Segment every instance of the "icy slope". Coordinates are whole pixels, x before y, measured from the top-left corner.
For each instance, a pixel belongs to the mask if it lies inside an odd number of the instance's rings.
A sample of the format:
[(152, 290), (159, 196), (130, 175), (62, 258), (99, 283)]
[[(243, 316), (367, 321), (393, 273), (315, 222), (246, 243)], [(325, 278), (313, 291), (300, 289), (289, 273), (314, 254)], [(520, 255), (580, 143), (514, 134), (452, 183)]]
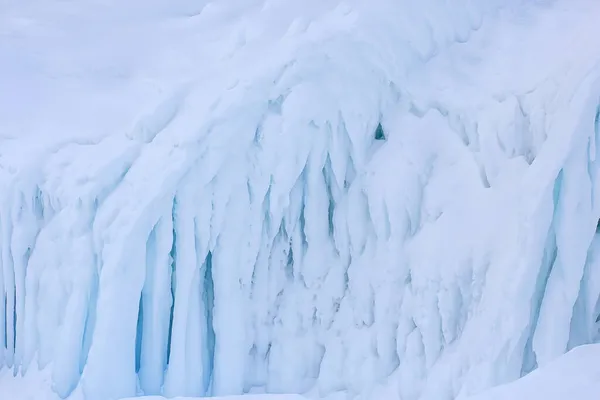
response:
[(229, 395), (256, 390), (326, 396), (341, 390), (353, 395), (432, 400), (454, 399), (517, 378), (579, 344), (597, 340), (600, 242), (595, 233), (599, 215), (597, 146), (600, 69), (599, 25), (600, 2), (583, 0), (546, 2), (406, 1), (223, 1), (210, 3), (119, 1), (41, 2), (31, 1), (0, 3), (0, 283), (6, 304), (0, 311), (0, 364), (24, 375), (37, 366), (50, 370), (53, 389), (59, 396), (103, 400), (144, 394), (174, 396)]
[(512, 383), (500, 386), (476, 396), (470, 397), (469, 400), (557, 400), (576, 399), (581, 400), (596, 399), (600, 390), (600, 371), (597, 360), (600, 356), (600, 347), (596, 345), (589, 345), (576, 348), (548, 365), (519, 380)]

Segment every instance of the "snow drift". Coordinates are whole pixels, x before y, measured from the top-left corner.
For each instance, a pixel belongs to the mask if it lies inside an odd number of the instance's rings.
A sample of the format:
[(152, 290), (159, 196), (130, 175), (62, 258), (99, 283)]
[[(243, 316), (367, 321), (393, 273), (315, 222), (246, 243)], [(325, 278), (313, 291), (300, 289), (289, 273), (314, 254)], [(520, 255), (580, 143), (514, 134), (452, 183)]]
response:
[[(473, 397), (469, 397), (468, 400), (563, 400), (569, 398), (576, 398), (580, 400), (596, 399), (600, 386), (598, 379), (600, 368), (597, 361), (600, 356), (600, 346), (596, 345), (580, 346), (555, 360), (548, 365), (538, 369), (525, 377), (506, 385), (502, 385)], [(245, 395), (242, 399), (251, 400), (301, 400), (306, 398), (301, 396), (285, 395), (274, 395), (262, 394), (260, 395)], [(136, 399), (145, 400), (166, 400), (159, 396), (148, 396)], [(239, 396), (214, 398), (220, 400), (240, 400)], [(177, 398), (173, 400), (184, 400), (184, 398)], [(133, 398), (123, 400), (133, 400)]]
[(512, 383), (500, 386), (476, 396), (470, 397), (469, 400), (561, 400), (571, 398), (575, 398), (579, 400), (595, 399), (600, 389), (598, 378), (600, 372), (597, 361), (600, 354), (598, 345), (588, 345), (578, 347), (544, 367), (533, 372), (529, 375)]
[(180, 0), (170, 4), (157, 1), (2, 4), (0, 26), (0, 94), (0, 287), (6, 301), (0, 312), (0, 364), (22, 375), (37, 366), (50, 370), (53, 389), (62, 399), (79, 393), (88, 400), (106, 400), (138, 395), (191, 396), (240, 394), (255, 390), (323, 397), (343, 390), (349, 397), (385, 395), (401, 399), (452, 399), (518, 378), (578, 345), (598, 340), (600, 277), (598, 150), (600, 90), (600, 51), (590, 38), (598, 37), (600, 5), (593, 1), (511, 2), (439, 1), (344, 1), (236, 1), (190, 4)]

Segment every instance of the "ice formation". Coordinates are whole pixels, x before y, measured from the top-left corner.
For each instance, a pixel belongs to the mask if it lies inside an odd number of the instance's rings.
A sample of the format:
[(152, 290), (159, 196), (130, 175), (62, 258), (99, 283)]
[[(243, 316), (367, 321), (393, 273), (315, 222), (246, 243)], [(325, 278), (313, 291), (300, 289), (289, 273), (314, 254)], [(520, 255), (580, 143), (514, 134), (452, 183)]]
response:
[(196, 2), (88, 0), (75, 3), (28, 1), (0, 5), (0, 290), (5, 300), (0, 321), (0, 365), (26, 375), (32, 367), (50, 369), (53, 389), (62, 399), (79, 392), (88, 400), (111, 400), (139, 394), (173, 396), (233, 395), (257, 390), (322, 397), (342, 392), (349, 396), (388, 396), (403, 400), (450, 400), (519, 378), (576, 346), (597, 341), (600, 285), (600, 199), (596, 140), (600, 132), (600, 32), (600, 3), (590, 0), (522, 1), (271, 0)]

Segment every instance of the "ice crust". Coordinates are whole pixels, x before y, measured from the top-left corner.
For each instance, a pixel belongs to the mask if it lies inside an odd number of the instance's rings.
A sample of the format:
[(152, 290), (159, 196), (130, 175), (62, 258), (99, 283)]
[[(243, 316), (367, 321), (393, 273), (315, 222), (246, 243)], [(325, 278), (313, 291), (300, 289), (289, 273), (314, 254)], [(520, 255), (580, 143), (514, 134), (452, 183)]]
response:
[(81, 396), (87, 400), (112, 400), (140, 394), (174, 396), (236, 395), (256, 390), (324, 397), (343, 392), (345, 396), (389, 396), (403, 400), (450, 400), (517, 379), (577, 346), (598, 341), (600, 270), (598, 139), (600, 132), (600, 33), (600, 3), (591, 0), (523, 1), (273, 1), (83, 1), (74, 3), (30, 1), (0, 4), (0, 290), (6, 305), (0, 308), (0, 366), (26, 376), (29, 368), (46, 368), (58, 397)]

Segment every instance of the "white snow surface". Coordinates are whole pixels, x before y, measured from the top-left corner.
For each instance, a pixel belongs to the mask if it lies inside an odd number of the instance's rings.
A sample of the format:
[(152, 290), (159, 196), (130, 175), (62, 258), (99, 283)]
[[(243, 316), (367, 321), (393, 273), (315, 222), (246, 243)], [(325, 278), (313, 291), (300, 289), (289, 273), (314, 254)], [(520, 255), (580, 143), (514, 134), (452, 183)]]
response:
[(600, 345), (591, 345), (579, 346), (545, 366), (514, 382), (496, 387), (479, 395), (467, 398), (467, 400), (565, 400), (569, 399), (586, 400), (596, 400), (600, 391), (600, 366), (597, 361), (600, 356)]
[[(412, 400), (449, 400), (509, 382), (547, 364), (575, 346), (598, 341), (600, 270), (598, 139), (600, 131), (600, 2), (593, 0), (369, 0), (219, 0), (214, 2), (183, 0), (0, 0), (0, 289), (6, 304), (0, 308), (0, 399), (7, 380), (21, 381), (42, 369), (52, 389), (47, 398), (109, 400), (138, 395), (186, 396), (233, 395), (259, 390), (269, 393), (300, 393), (312, 398), (336, 395)], [(374, 140), (380, 123), (386, 140)]]
[[(306, 400), (306, 398), (300, 395), (296, 394), (245, 394), (247, 395), (239, 396), (234, 395), (232, 396), (228, 396), (212, 397), (209, 399), (218, 400)], [(121, 400), (165, 400), (165, 398), (161, 396), (145, 396), (141, 397), (136, 397), (124, 399)], [(182, 397), (172, 398), (172, 400), (193, 400), (196, 398)]]

